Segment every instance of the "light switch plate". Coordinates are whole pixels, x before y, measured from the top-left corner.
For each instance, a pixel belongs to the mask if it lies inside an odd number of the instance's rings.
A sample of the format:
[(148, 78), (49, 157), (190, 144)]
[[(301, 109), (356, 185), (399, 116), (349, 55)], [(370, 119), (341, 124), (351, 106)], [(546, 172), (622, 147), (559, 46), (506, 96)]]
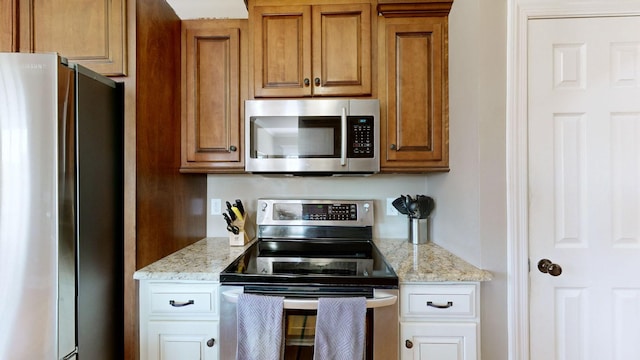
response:
[(211, 215), (221, 215), (221, 199), (211, 199)]

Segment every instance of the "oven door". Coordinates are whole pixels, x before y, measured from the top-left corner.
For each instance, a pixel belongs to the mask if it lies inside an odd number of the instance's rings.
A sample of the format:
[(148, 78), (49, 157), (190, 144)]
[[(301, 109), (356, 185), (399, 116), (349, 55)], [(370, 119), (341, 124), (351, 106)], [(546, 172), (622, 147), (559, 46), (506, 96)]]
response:
[[(366, 333), (365, 356), (366, 360), (397, 359), (398, 353), (398, 289), (384, 289), (382, 290), (374, 290), (374, 297), (367, 299)], [(285, 321), (284, 340), (285, 354), (284, 359), (309, 360), (313, 359), (315, 327), (318, 300), (311, 298), (284, 298), (284, 313)], [(235, 359), (237, 343), (237, 314), (236, 306), (239, 294), (244, 291), (244, 287), (221, 286), (221, 329), (220, 333), (221, 359)]]

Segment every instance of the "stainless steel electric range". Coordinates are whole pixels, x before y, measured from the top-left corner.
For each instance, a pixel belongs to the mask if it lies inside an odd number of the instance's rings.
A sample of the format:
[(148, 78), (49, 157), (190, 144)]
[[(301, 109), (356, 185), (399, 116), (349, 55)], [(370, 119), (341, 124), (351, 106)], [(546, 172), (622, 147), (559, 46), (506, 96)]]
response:
[(221, 358), (235, 358), (237, 319), (235, 310), (238, 294), (244, 293), (285, 296), (285, 359), (311, 359), (313, 352), (313, 336), (318, 297), (367, 297), (367, 316), (366, 359), (397, 359), (398, 329), (398, 277), (373, 242), (374, 200), (292, 200), (260, 199), (257, 204), (256, 224), (258, 240), (220, 274), (221, 290)]

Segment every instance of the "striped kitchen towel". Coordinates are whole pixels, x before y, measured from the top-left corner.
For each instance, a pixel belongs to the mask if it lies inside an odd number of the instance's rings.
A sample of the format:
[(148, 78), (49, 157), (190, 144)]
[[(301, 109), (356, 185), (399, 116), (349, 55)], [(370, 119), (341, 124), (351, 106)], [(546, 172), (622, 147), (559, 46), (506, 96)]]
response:
[(314, 360), (356, 360), (363, 359), (365, 342), (366, 300), (363, 296), (356, 298), (320, 298), (318, 304), (314, 350)]
[(284, 297), (252, 295), (253, 294), (240, 294), (237, 303), (237, 316), (238, 320), (237, 331), (237, 347), (236, 360), (280, 360), (283, 354), (282, 340), (283, 328), (283, 311)]

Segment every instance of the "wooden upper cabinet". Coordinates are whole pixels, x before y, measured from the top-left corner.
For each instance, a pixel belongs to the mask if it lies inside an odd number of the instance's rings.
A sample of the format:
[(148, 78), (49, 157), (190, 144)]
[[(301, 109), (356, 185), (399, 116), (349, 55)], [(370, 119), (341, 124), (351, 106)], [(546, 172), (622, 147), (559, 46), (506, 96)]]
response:
[(421, 12), (419, 17), (404, 13), (408, 9), (398, 12), (389, 12), (382, 22), (380, 34), (382, 64), (381, 91), (381, 172), (408, 172), (449, 171), (449, 153), (448, 83), (448, 58), (447, 37), (448, 27), (447, 12), (442, 16), (425, 16)]
[(246, 20), (191, 20), (182, 22), (182, 119), (181, 136), (182, 140), (181, 172), (244, 172), (242, 104), (243, 90), (241, 72), (242, 66), (245, 62), (241, 57), (241, 35), (246, 29)]
[(101, 74), (111, 76), (121, 76), (126, 75), (126, 21), (125, 0), (98, 0), (94, 1), (78, 0), (44, 0), (40, 1), (20, 1), (19, 11), (20, 15), (19, 28), (19, 52), (56, 52), (70, 61), (81, 64)]
[(250, 19), (253, 33), (254, 49), (254, 97), (261, 97), (350, 96), (371, 95), (371, 4), (359, 4), (264, 6), (255, 6), (250, 8)]
[(17, 7), (17, 0), (0, 0), (0, 52), (12, 52), (17, 51), (17, 37), (18, 31), (17, 26), (18, 22)]

